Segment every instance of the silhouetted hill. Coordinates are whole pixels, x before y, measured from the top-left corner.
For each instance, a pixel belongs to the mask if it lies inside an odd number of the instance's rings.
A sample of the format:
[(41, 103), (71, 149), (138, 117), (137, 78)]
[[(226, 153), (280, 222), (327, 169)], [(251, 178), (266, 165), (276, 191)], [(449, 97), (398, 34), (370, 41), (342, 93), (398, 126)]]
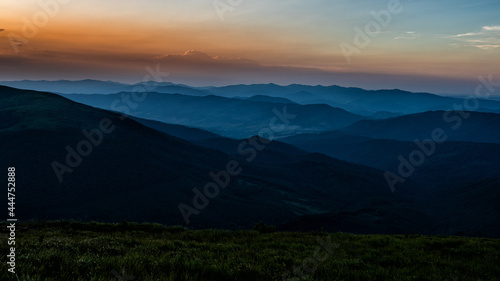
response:
[[(229, 98), (242, 97), (250, 98), (256, 96), (261, 99), (265, 96), (277, 98), (283, 98), (299, 104), (327, 104), (333, 107), (341, 108), (353, 113), (374, 118), (392, 117), (399, 115), (410, 114), (428, 111), (451, 110), (457, 105), (463, 105), (465, 101), (464, 97), (441, 96), (428, 93), (415, 93), (396, 89), (368, 90), (354, 87), (328, 86), (314, 86), (295, 84), (284, 86), (272, 84), (233, 85), (221, 87), (194, 87), (166, 82), (152, 84), (156, 88), (148, 90), (161, 93), (180, 94), (199, 96), (215, 95)], [(25, 81), (5, 81), (0, 84), (25, 89), (42, 90), (56, 93), (71, 94), (75, 93), (90, 94), (111, 94), (121, 92), (133, 92), (141, 83), (132, 85), (107, 81), (88, 80), (74, 81), (61, 80), (57, 81)], [(477, 112), (493, 112), (498, 113), (500, 109), (500, 102), (494, 97), (490, 100), (479, 100)], [(274, 102), (267, 97), (265, 102)]]
[(34, 81), (30, 80), (14, 81), (1, 81), (0, 84), (21, 89), (44, 91), (55, 93), (63, 93), (67, 94), (71, 93), (100, 94), (104, 94), (115, 93), (128, 90), (131, 85), (109, 81), (103, 81), (88, 79), (84, 80), (80, 80), (76, 81), (70, 80), (46, 81), (47, 80)]
[[(447, 97), (426, 93), (415, 93), (396, 89), (390, 90), (365, 90), (360, 88), (333, 86), (311, 86), (294, 84), (286, 86), (280, 86), (273, 84), (256, 84), (252, 85), (237, 85), (211, 88), (210, 92), (217, 95), (230, 97), (237, 96), (267, 95), (277, 97), (284, 97), (301, 104), (311, 104), (324, 103), (332, 106), (341, 108), (354, 113), (369, 116), (381, 111), (400, 115), (427, 111), (432, 110), (448, 110), (453, 109), (455, 104), (464, 104), (464, 99), (460, 98)], [(479, 104), (480, 110), (496, 110), (500, 109), (500, 102), (492, 100), (479, 100)]]
[[(88, 79), (84, 80), (66, 80), (48, 81), (44, 80), (36, 81), (29, 80), (15, 81), (0, 81), (0, 85), (3, 85), (23, 89), (45, 91), (54, 93), (67, 94), (111, 94), (121, 92), (125, 92), (139, 91), (138, 89), (144, 88), (142, 83), (133, 84), (119, 83), (111, 81), (103, 81)], [(177, 93), (189, 95), (210, 95), (211, 93), (206, 91), (180, 84), (176, 84), (168, 82), (163, 82), (159, 83), (155, 82), (148, 82), (147, 87), (154, 87), (155, 92), (166, 93)]]
[(130, 118), (146, 126), (165, 133), (170, 135), (190, 141), (197, 141), (206, 139), (221, 138), (219, 135), (203, 130), (195, 128), (188, 127), (180, 125), (169, 124), (157, 121), (151, 120), (130, 116)]
[(281, 104), (294, 103), (296, 103), (288, 99), (284, 98), (274, 97), (262, 95), (257, 95), (247, 98), (247, 100), (251, 101), (275, 103)]
[[(401, 157), (410, 163), (410, 154), (420, 152), (424, 146), (428, 154), (418, 166), (407, 164), (403, 170), (408, 171), (408, 165), (413, 166), (414, 172), (408, 177), (418, 185), (419, 193), (434, 211), (434, 217), (442, 222), (434, 230), (441, 233), (476, 235), (480, 234), (496, 235), (500, 234), (500, 228), (495, 228), (500, 222), (500, 206), (498, 198), (500, 190), (500, 164), (498, 160), (500, 156), (500, 144), (448, 141), (433, 145), (429, 142), (417, 144), (413, 142), (382, 139), (372, 139), (367, 137), (348, 135), (342, 132), (337, 131), (317, 134), (306, 134), (289, 137), (281, 140), (311, 152), (321, 152), (335, 158), (376, 168), (389, 171), (397, 175), (402, 164)], [(338, 227), (345, 224), (344, 220), (359, 216), (363, 216), (367, 214), (354, 212), (347, 213), (343, 212), (326, 215), (320, 215), (309, 218), (298, 218), (296, 223), (287, 224), (284, 228), (290, 230), (310, 229), (320, 224), (324, 226), (326, 221), (333, 220), (339, 221)], [(336, 230), (329, 224), (330, 230)]]
[[(203, 96), (212, 95), (209, 91), (192, 88), (188, 86), (180, 85), (162, 85), (166, 83), (163, 83), (158, 85), (158, 86), (154, 88), (154, 91), (159, 93), (174, 94), (194, 95), (195, 96)], [(129, 91), (127, 92), (133, 91), (134, 87), (136, 86), (140, 86), (140, 84), (137, 84), (125, 91)]]
[(140, 102), (129, 101), (130, 105), (123, 100), (123, 96), (132, 96), (127, 93), (105, 95), (63, 95), (72, 100), (96, 107), (126, 112), (130, 115), (146, 119), (150, 119), (167, 123), (199, 128), (222, 135), (235, 138), (244, 138), (258, 134), (261, 130), (272, 129), (275, 136), (285, 136), (305, 132), (314, 132), (338, 129), (349, 125), (364, 118), (341, 109), (322, 104), (301, 105), (295, 104), (279, 104), (272, 102), (261, 102), (227, 98), (215, 96), (194, 96), (175, 94), (148, 93), (146, 98)]
[(381, 139), (390, 139), (408, 141), (421, 140), (431, 138), (433, 131), (437, 129), (442, 129), (447, 136), (447, 140), (462, 141), (483, 142), (500, 143), (500, 115), (491, 113), (469, 112), (456, 112), (432, 111), (427, 112), (401, 116), (382, 120), (363, 120), (341, 130), (348, 134)]
[[(432, 153), (426, 157), (424, 162), (411, 177), (413, 180), (425, 183), (425, 189), (432, 188), (437, 185), (446, 186), (455, 186), (473, 182), (486, 178), (495, 177), (500, 174), (500, 165), (497, 160), (500, 155), (500, 144), (449, 141), (434, 145), (424, 144)], [(304, 134), (281, 139), (285, 142), (311, 152), (319, 152), (335, 158), (376, 168), (396, 172), (401, 162), (399, 158), (400, 155), (408, 159), (410, 154), (414, 151), (421, 151), (421, 147), (413, 142), (379, 139), (348, 135), (338, 131), (318, 134)]]
[(454, 200), (448, 200), (449, 204), (442, 204), (439, 219), (446, 218), (447, 223), (440, 225), (437, 231), (442, 232), (465, 234), (473, 236), (480, 236), (491, 233), (500, 233), (500, 180), (497, 176), (494, 180), (486, 178), (466, 186), (456, 187), (450, 190), (445, 190), (435, 196), (443, 199), (449, 197)]
[[(117, 222), (123, 220), (183, 225), (184, 221), (177, 206), (182, 203), (193, 206), (194, 188), (203, 191), (206, 184), (215, 181), (208, 173), (226, 169), (227, 164), (232, 158), (222, 152), (198, 146), (150, 128), (128, 118), (121, 120), (121, 115), (79, 104), (53, 94), (0, 87), (0, 137), (2, 141), (0, 167), (15, 166), (17, 180), (16, 213), (24, 219), (73, 219)], [(333, 159), (323, 155), (307, 155), (297, 160), (274, 163), (240, 161), (242, 170), (240, 175), (231, 177), (226, 188), (220, 188), (219, 195), (211, 199), (208, 206), (197, 215), (192, 215), (190, 227), (249, 228), (261, 220), (269, 224), (281, 224), (302, 215), (336, 212), (346, 208), (362, 208), (376, 198), (387, 200), (426, 212), (426, 208), (415, 203), (409, 206), (403, 198), (411, 197), (410, 183), (394, 194), (387, 188), (379, 170)], [(53, 167), (56, 161), (68, 171), (62, 175), (63, 182), (59, 182)], [(279, 153), (299, 150), (286, 145), (275, 145), (287, 147)], [(352, 221), (361, 227), (365, 222)], [(102, 137), (96, 129), (101, 130)]]
[(256, 150), (254, 162), (271, 163), (281, 163), (294, 162), (306, 159), (308, 159), (303, 157), (310, 153), (285, 143), (275, 141), (269, 142), (269, 140), (263, 140), (258, 136), (254, 136), (250, 138), (241, 140), (218, 137), (220, 138), (215, 138), (199, 140), (194, 142), (195, 143), (202, 146), (219, 150), (237, 159), (242, 160), (247, 158), (252, 155), (246, 151), (247, 148), (245, 144), (257, 141), (259, 143), (269, 143), (265, 145), (262, 145), (262, 150)]

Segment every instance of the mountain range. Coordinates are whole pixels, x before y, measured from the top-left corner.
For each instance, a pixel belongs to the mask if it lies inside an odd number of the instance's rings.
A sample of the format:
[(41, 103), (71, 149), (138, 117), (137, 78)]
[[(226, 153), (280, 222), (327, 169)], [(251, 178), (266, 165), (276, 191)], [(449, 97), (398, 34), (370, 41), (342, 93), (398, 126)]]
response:
[[(214, 181), (210, 174), (225, 170), (230, 161), (236, 161), (233, 157), (220, 151), (203, 147), (150, 128), (128, 118), (122, 120), (119, 114), (76, 103), (54, 94), (0, 87), (0, 128), (2, 166), (16, 166), (19, 188), (16, 208), (19, 218), (39, 220), (71, 219), (109, 221), (152, 221), (166, 224), (185, 225), (185, 221), (179, 209), (179, 204), (194, 205), (195, 189), (202, 190), (206, 184)], [(253, 162), (237, 157), (242, 173), (231, 179), (224, 189), (220, 188), (220, 195), (210, 200), (210, 204), (197, 215), (191, 215), (189, 227), (248, 228), (261, 221), (271, 224), (281, 224), (300, 216), (339, 210), (347, 207), (357, 209), (377, 198), (406, 206), (407, 202), (399, 197), (409, 196), (403, 192), (392, 194), (387, 188), (379, 170), (338, 160), (322, 155), (300, 152), (295, 158), (274, 163)], [(96, 131), (104, 128), (101, 139)], [(94, 140), (98, 145), (87, 147)], [(272, 145), (268, 153), (274, 153)]]
[(323, 104), (315, 104), (301, 105), (293, 103), (282, 103), (259, 101), (248, 99), (241, 99), (229, 98), (211, 95), (207, 96), (195, 96), (178, 94), (150, 93), (145, 93), (146, 97), (142, 102), (124, 101), (124, 98), (132, 97), (134, 93), (124, 92), (123, 93), (103, 95), (75, 94), (63, 95), (71, 100), (100, 108), (117, 111), (141, 118), (198, 128), (233, 138), (245, 138), (257, 134), (264, 129), (271, 129), (273, 136), (287, 136), (298, 133), (327, 131), (342, 128), (365, 118), (342, 109)]
[[(231, 98), (240, 97), (266, 96), (282, 98), (301, 104), (325, 104), (335, 107), (342, 108), (350, 112), (360, 115), (389, 117), (399, 115), (439, 110), (446, 111), (452, 109), (457, 105), (463, 105), (466, 97), (458, 97), (442, 96), (429, 93), (415, 93), (396, 89), (374, 90), (367, 90), (353, 87), (329, 86), (314, 86), (295, 84), (284, 86), (272, 84), (233, 85), (220, 87), (191, 87), (186, 85), (167, 82), (149, 83), (154, 86), (152, 92), (201, 96), (212, 95)], [(90, 80), (70, 81), (66, 80), (54, 81), (35, 81), (26, 80), (22, 81), (2, 81), (0, 85), (4, 85), (24, 89), (40, 90), (63, 94), (106, 94), (122, 92), (132, 92), (144, 83), (128, 84), (106, 81)], [(480, 99), (477, 111), (499, 113), (500, 103), (493, 95), (490, 100)], [(475, 89), (471, 87), (469, 96), (473, 96)]]
[[(0, 147), (2, 167), (16, 166), (19, 187), (16, 207), (19, 216), (29, 220), (75, 219), (80, 220), (157, 222), (169, 225), (184, 225), (190, 228), (215, 228), (236, 229), (249, 228), (260, 221), (278, 226), (278, 230), (326, 231), (344, 231), (356, 233), (400, 233), (445, 234), (500, 237), (500, 171), (499, 115), (494, 113), (436, 110), (405, 114), (391, 110), (386, 112), (374, 110), (380, 116), (374, 117), (348, 112), (341, 98), (336, 102), (343, 107), (334, 107), (330, 104), (302, 104), (296, 100), (307, 93), (291, 94), (305, 91), (301, 85), (264, 85), (196, 88), (166, 84), (161, 86), (186, 88), (208, 94), (148, 92), (144, 100), (127, 102), (124, 97), (134, 97), (125, 84), (115, 84), (104, 94), (58, 94), (0, 86)], [(414, 151), (420, 151), (425, 160), (391, 192), (385, 174), (389, 172), (398, 175), (402, 157), (409, 162)], [(317, 89), (325, 95), (336, 88), (303, 86)], [(446, 140), (438, 142), (432, 141), (437, 129)], [(373, 91), (374, 96), (398, 93)], [(257, 136), (265, 129), (274, 135)], [(424, 109), (416, 105), (411, 111)], [(51, 87), (56, 82), (43, 82)], [(117, 102), (123, 108), (111, 106)]]

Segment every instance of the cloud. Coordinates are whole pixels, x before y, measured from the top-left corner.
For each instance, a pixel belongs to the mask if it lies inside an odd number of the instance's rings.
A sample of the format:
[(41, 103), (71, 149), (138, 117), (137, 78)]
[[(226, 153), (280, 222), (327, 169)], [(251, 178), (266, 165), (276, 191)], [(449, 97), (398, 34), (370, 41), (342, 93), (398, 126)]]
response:
[(258, 62), (251, 60), (239, 57), (240, 58), (233, 58), (218, 56), (213, 57), (203, 52), (198, 51), (194, 50), (189, 50), (182, 54), (168, 54), (154, 58), (157, 60), (168, 63), (173, 64), (189, 65), (212, 66), (261, 66)]
[(459, 37), (474, 36), (479, 35), (482, 33), (478, 33), (470, 32), (468, 33), (460, 34), (452, 36), (450, 37)]
[(419, 37), (421, 35), (412, 31), (408, 31), (403, 34), (404, 35), (397, 36), (392, 39), (397, 40), (401, 40), (399, 39), (408, 40), (413, 40)]
[(500, 26), (483, 26), (483, 30), (492, 31), (500, 31)]
[(500, 45), (475, 45), (475, 47), (485, 50), (500, 48)]
[(167, 60), (183, 60), (204, 61), (208, 61), (212, 58), (205, 53), (194, 50), (189, 50), (182, 54), (178, 55), (174, 54), (168, 54), (158, 57), (158, 59)]
[(5, 31), (5, 29), (0, 29), (0, 32)]
[(479, 32), (469, 32), (461, 34), (453, 35), (445, 38), (451, 38), (459, 41), (462, 44), (451, 44), (457, 46), (466, 46), (473, 47), (484, 50), (488, 50), (500, 48), (500, 26), (483, 26)]
[(190, 69), (198, 67), (204, 69), (231, 69), (235, 70), (242, 69), (252, 69), (261, 67), (260, 63), (256, 61), (239, 57), (240, 58), (234, 58), (218, 56), (214, 56), (214, 57), (202, 52), (194, 50), (190, 50), (180, 54), (168, 54), (155, 58), (156, 61), (167, 64), (178, 69)]

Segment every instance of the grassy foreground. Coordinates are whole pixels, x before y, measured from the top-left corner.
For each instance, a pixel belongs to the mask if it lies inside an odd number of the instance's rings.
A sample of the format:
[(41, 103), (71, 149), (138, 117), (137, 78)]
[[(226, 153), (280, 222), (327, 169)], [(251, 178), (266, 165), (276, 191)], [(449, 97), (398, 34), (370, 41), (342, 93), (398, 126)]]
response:
[(233, 231), (213, 230), (191, 231), (180, 228), (170, 228), (154, 224), (113, 224), (62, 222), (18, 224), (16, 231), (16, 275), (8, 272), (7, 255), (11, 246), (7, 245), (6, 223), (1, 224), (1, 238), (2, 263), (0, 280), (68, 280), (104, 280), (108, 281), (145, 280), (304, 280), (378, 280), (382, 281), (429, 280), (433, 281), (500, 280), (500, 239), (410, 235), (356, 235), (341, 233), (261, 233), (257, 231)]

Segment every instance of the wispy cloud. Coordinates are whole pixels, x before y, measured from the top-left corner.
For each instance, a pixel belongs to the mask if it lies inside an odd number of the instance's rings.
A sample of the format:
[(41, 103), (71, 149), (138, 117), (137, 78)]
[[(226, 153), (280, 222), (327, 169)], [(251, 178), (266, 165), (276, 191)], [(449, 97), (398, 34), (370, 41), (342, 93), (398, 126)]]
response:
[(500, 31), (500, 26), (485, 26), (484, 25), (483, 30), (492, 31)]
[(394, 37), (393, 39), (398, 40), (402, 39), (405, 40), (413, 40), (419, 37), (421, 35), (413, 31), (408, 31), (403, 34), (399, 36)]
[(480, 33), (469, 32), (469, 33), (460, 34), (452, 36), (449, 37), (459, 37), (474, 36), (482, 34)]
[(205, 53), (198, 51), (194, 50), (190, 50), (182, 54), (168, 54), (161, 56), (155, 58), (155, 59), (172, 64), (179, 63), (183, 64), (212, 65), (218, 65), (222, 64), (227, 65), (238, 65), (255, 66), (259, 66), (259, 63), (255, 61), (239, 57), (240, 58), (231, 58), (219, 56), (212, 57)]
[[(500, 26), (483, 26), (479, 32), (469, 32), (461, 34), (453, 35), (445, 38), (452, 38), (460, 41), (463, 44), (459, 44), (458, 46), (470, 46), (478, 48), (484, 50), (488, 50), (500, 48)], [(455, 43), (451, 45), (457, 46)]]
[(496, 48), (500, 48), (500, 45), (490, 45), (486, 44), (488, 45), (475, 45), (475, 47), (485, 50), (496, 49)]
[(0, 32), (4, 31), (6, 29), (0, 29)]

